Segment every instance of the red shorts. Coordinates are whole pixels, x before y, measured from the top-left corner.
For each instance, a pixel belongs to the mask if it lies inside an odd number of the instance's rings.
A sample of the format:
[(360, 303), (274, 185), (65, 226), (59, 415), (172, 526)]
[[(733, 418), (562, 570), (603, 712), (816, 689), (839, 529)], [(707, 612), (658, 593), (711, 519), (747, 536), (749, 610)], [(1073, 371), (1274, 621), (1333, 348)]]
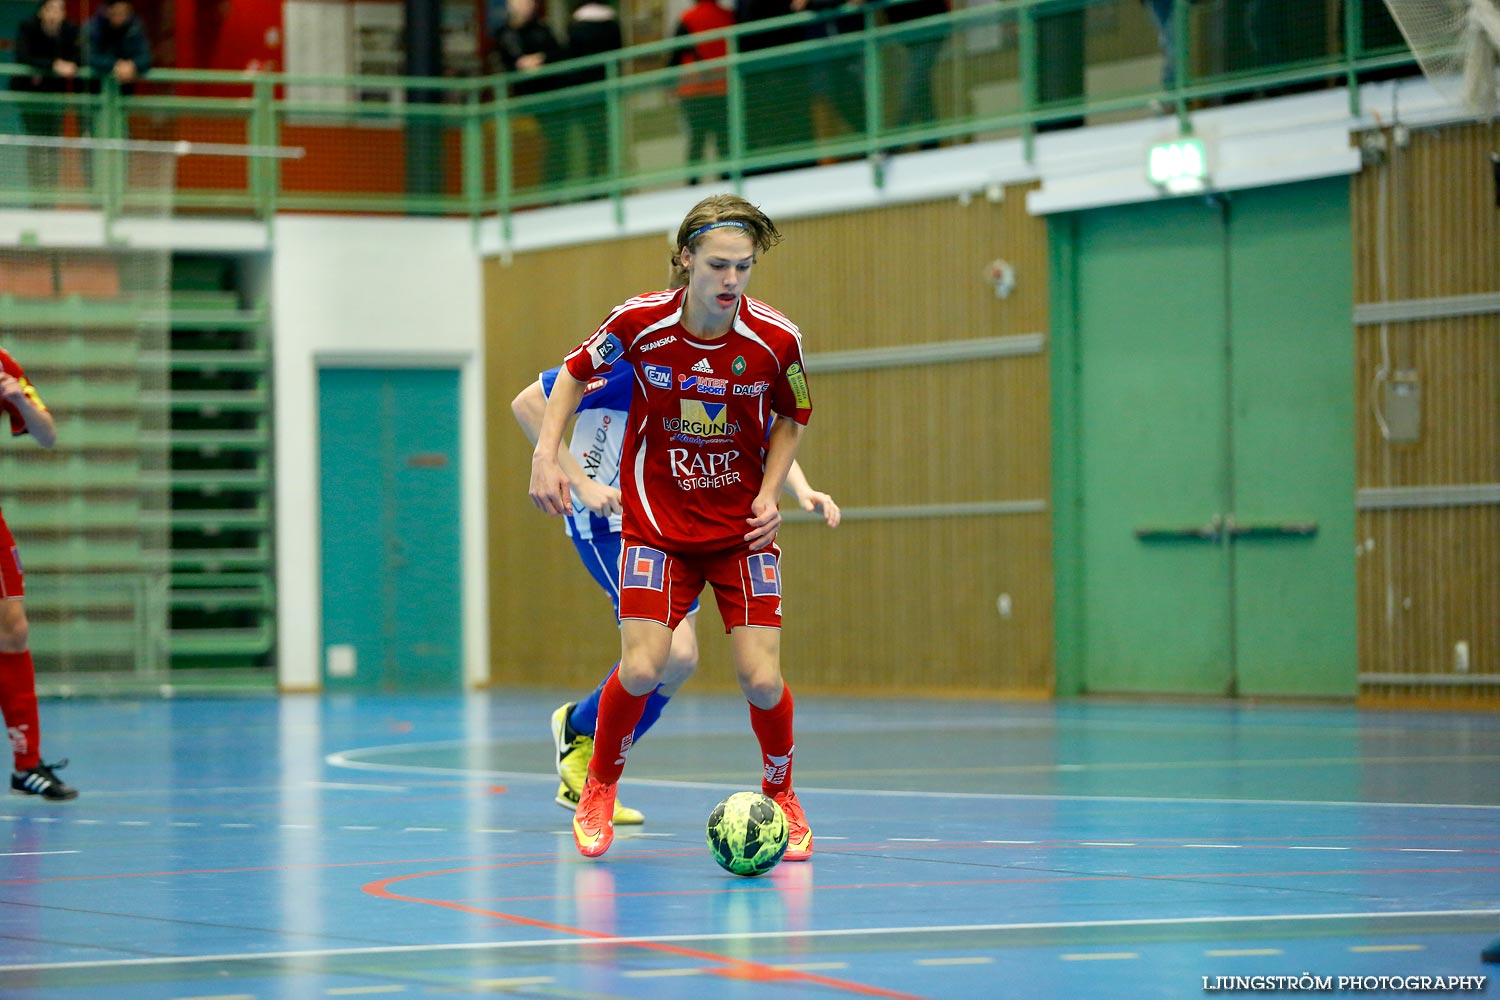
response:
[(9, 530), (2, 515), (0, 515), (0, 600), (19, 599), (24, 596), (24, 579), (19, 556), (14, 539)]
[(673, 629), (684, 618), (706, 582), (712, 586), (726, 633), (738, 626), (781, 628), (781, 585), (779, 569), (780, 550), (775, 544), (753, 551), (743, 547), (706, 553), (668, 552), (628, 537), (622, 538), (620, 573), (620, 619), (650, 619)]

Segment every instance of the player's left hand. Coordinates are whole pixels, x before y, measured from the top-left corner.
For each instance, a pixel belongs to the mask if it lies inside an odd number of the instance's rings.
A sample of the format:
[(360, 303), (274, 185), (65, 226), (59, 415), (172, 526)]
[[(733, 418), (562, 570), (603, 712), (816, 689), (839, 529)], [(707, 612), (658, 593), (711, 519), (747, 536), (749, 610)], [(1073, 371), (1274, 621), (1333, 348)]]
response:
[(24, 395), (24, 391), (19, 380), (7, 373), (0, 371), (0, 397), (13, 403), (19, 403)]
[(746, 519), (752, 529), (743, 537), (752, 551), (773, 543), (781, 521), (781, 514), (774, 498), (767, 498), (758, 495), (752, 502), (752, 517)]
[(840, 508), (829, 494), (813, 491), (799, 501), (803, 510), (809, 513), (817, 512), (821, 514), (828, 527), (835, 528), (839, 525), (841, 518)]

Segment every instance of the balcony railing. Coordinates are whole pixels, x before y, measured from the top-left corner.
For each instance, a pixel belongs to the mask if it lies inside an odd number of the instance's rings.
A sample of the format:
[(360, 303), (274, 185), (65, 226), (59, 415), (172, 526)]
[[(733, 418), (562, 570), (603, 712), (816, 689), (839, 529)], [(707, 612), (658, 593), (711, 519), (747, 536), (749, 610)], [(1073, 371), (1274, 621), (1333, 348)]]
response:
[[(522, 74), (470, 78), (348, 77), (158, 69), (129, 97), (110, 80), (66, 94), (0, 90), (0, 133), (301, 148), (302, 157), (182, 157), (172, 191), (135, 190), (125, 166), (94, 170), (87, 151), (69, 148), (45, 154), (0, 145), (0, 206), (78, 206), (120, 212), (169, 196), (173, 213), (267, 217), (280, 210), (502, 217), (543, 204), (623, 196), (712, 177), (732, 184), (749, 173), (981, 139), (1018, 136), (1029, 159), (1037, 131), (1085, 122), (1170, 113), (1190, 132), (1194, 110), (1219, 102), (1296, 87), (1345, 86), (1356, 114), (1359, 78), (1415, 66), (1379, 0), (1270, 0), (1275, 22), (1246, 30), (1230, 2), (1177, 0), (1170, 39), (1176, 73), (1169, 86), (1162, 83), (1163, 56), (1149, 8), (1137, 0), (1007, 0), (907, 23), (884, 23), (883, 4), (870, 3), (825, 14), (803, 14), (643, 45)], [(723, 59), (669, 66), (672, 51), (716, 38), (727, 43)], [(524, 78), (534, 91), (587, 69), (603, 69), (603, 81), (513, 96), (513, 84)], [(686, 111), (716, 134), (695, 159)], [(763, 49), (756, 40), (769, 32), (792, 32), (804, 41)], [(722, 94), (688, 105), (714, 77), (723, 80)], [(23, 75), (22, 66), (0, 66), (0, 76)]]

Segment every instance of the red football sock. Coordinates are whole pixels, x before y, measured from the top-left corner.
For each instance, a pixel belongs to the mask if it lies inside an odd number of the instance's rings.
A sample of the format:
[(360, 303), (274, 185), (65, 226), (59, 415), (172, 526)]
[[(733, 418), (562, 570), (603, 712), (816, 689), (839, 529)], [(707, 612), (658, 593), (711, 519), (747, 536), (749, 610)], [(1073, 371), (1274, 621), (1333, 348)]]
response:
[(0, 652), (0, 706), (13, 750), (15, 771), (23, 771), (39, 765), (40, 731), (32, 656), (28, 650), (17, 653)]
[(605, 682), (599, 700), (598, 717), (594, 733), (595, 751), (589, 766), (589, 774), (600, 782), (613, 783), (620, 779), (633, 738), (634, 731), (643, 714), (650, 692), (637, 696), (625, 691), (616, 671)]
[(770, 709), (762, 709), (750, 703), (750, 717), (752, 728), (760, 744), (763, 760), (762, 792), (768, 796), (774, 796), (791, 788), (792, 758), (795, 750), (793, 731), (794, 703), (789, 687), (784, 687), (782, 696), (777, 705)]

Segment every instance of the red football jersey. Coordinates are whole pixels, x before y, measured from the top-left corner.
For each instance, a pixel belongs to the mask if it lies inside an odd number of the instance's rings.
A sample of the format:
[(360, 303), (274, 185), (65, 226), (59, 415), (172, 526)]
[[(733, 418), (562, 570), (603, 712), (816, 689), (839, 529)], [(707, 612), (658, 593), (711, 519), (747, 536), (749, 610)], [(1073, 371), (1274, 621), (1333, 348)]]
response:
[[(0, 347), (0, 369), (17, 379), (21, 384), (23, 391), (32, 404), (42, 410), (46, 409), (35, 389), (28, 380), (20, 364), (4, 349)], [(7, 400), (0, 399), (0, 412), (9, 418), (11, 432), (14, 436), (26, 433), (26, 425), (24, 417), (16, 407)]]
[(680, 324), (687, 289), (640, 295), (617, 307), (593, 335), (566, 357), (569, 374), (583, 382), (622, 361), (635, 367), (635, 379), (621, 473), (625, 534), (671, 551), (727, 549), (743, 541), (753, 500), (763, 483), (766, 439), (772, 413), (806, 425), (812, 411), (798, 329), (781, 314), (758, 300), (742, 297), (730, 331), (715, 340), (696, 339)]

